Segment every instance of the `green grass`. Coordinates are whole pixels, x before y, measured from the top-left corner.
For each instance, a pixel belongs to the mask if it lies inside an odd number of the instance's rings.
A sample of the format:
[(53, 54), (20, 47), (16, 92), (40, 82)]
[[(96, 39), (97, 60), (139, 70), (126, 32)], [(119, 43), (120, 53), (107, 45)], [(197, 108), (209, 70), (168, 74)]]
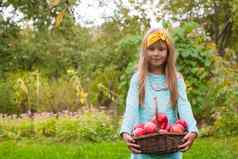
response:
[(238, 159), (238, 137), (233, 137), (229, 138), (202, 138), (197, 140), (193, 145), (191, 150), (185, 153), (184, 154), (184, 158), (187, 159), (192, 159), (196, 158), (203, 159)]
[[(7, 140), (9, 141), (0, 141), (0, 159), (124, 159), (129, 158), (129, 152), (125, 144), (121, 141), (109, 142), (93, 144), (94, 143), (66, 143), (68, 144), (57, 143), (50, 141), (37, 141), (31, 140), (13, 141)], [(238, 137), (234, 137), (225, 139), (218, 138), (201, 138), (196, 141), (193, 146), (192, 149), (184, 154), (184, 159), (192, 159), (196, 158), (201, 159), (234, 159), (238, 158), (238, 153), (236, 152), (238, 149)]]

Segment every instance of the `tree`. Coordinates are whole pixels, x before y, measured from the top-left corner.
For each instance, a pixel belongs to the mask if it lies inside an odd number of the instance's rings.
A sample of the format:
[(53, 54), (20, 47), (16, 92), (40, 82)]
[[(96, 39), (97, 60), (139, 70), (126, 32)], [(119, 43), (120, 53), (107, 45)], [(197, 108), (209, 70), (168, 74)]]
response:
[(174, 19), (181, 21), (190, 21), (192, 20), (197, 22), (203, 26), (207, 31), (210, 35), (212, 39), (216, 44), (218, 48), (218, 53), (223, 56), (225, 53), (225, 48), (229, 47), (238, 50), (238, 46), (236, 42), (238, 39), (238, 0), (232, 0), (228, 1), (224, 0), (188, 0), (190, 1), (184, 0), (170, 0), (166, 1), (164, 0), (160, 2), (164, 5), (163, 9), (165, 14), (172, 14)]
[(69, 11), (67, 12), (72, 12), (71, 7), (75, 2), (75, 0), (49, 0), (51, 1), (43, 0), (35, 0), (31, 1), (27, 0), (20, 0), (22, 1), (16, 0), (7, 0), (0, 3), (0, 8), (5, 8), (10, 7), (10, 6), (14, 8), (15, 12), (18, 11), (22, 13), (23, 15), (21, 21), (32, 21), (34, 27), (40, 30), (43, 29), (48, 29), (48, 27), (52, 25), (54, 21), (53, 19), (55, 19), (55, 24), (57, 25), (62, 19), (64, 15), (64, 12)]

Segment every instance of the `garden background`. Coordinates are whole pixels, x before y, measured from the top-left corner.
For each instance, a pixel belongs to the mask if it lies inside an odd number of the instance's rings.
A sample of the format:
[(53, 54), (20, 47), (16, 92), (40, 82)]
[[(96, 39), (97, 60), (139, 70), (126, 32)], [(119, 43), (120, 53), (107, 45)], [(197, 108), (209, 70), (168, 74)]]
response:
[[(128, 158), (130, 152), (118, 136), (118, 132), (125, 107), (125, 101), (130, 79), (135, 69), (142, 37), (147, 29), (154, 26), (162, 26), (170, 31), (175, 44), (177, 53), (177, 69), (184, 75), (188, 95), (200, 132), (198, 140), (194, 144), (192, 149), (184, 154), (184, 159), (195, 158), (203, 159), (222, 158), (233, 159), (237, 158), (238, 140), (238, 6), (238, 0), (165, 0), (129, 0), (115, 0), (111, 1), (105, 0), (89, 1), (77, 0), (0, 0), (0, 7), (0, 145), (0, 158), (9, 159), (64, 159), (109, 158), (114, 159)], [(97, 24), (95, 19), (88, 18), (89, 14), (101, 10), (101, 14), (96, 15), (102, 20)], [(87, 14), (82, 14), (81, 10), (90, 10)], [(88, 2), (88, 6), (79, 6)]]

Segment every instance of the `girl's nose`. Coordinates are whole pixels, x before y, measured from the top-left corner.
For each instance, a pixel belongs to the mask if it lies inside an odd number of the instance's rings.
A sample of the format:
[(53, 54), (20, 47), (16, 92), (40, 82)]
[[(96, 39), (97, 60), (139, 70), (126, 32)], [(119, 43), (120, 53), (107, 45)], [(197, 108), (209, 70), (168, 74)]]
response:
[(160, 54), (160, 50), (159, 49), (155, 49), (154, 52), (155, 55), (159, 55)]

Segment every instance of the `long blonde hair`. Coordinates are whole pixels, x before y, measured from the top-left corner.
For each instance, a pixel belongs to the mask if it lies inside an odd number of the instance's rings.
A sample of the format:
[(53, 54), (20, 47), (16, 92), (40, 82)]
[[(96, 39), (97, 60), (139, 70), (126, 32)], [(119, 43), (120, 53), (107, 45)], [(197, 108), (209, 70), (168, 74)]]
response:
[(144, 104), (145, 94), (145, 79), (149, 72), (149, 62), (147, 56), (147, 49), (145, 44), (148, 36), (153, 33), (155, 32), (162, 31), (166, 33), (168, 38), (167, 42), (165, 42), (167, 46), (167, 52), (168, 50), (167, 58), (166, 62), (163, 68), (164, 68), (163, 72), (164, 72), (166, 78), (166, 82), (171, 95), (170, 98), (172, 104), (174, 107), (177, 103), (177, 99), (178, 95), (177, 87), (176, 70), (176, 57), (174, 45), (166, 30), (165, 30), (161, 28), (153, 28), (155, 29), (150, 29), (145, 35), (143, 41), (141, 45), (141, 49), (139, 61), (137, 68), (139, 76), (139, 101), (140, 105), (143, 105)]

